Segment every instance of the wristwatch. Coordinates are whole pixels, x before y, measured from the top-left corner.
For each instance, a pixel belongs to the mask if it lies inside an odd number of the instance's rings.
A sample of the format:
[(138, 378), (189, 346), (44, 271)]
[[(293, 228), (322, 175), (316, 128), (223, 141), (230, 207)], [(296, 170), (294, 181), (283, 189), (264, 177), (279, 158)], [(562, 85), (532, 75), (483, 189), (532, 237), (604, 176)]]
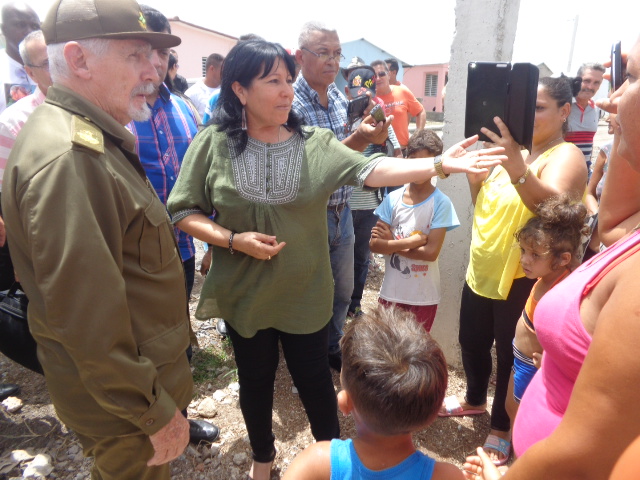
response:
[(525, 183), (525, 182), (531, 171), (529, 167), (528, 166), (524, 174), (515, 181), (511, 183), (515, 186), (516, 187), (517, 187)]
[(435, 169), (437, 174), (440, 179), (445, 179), (449, 177), (449, 174), (445, 174), (442, 164), (442, 155), (437, 155), (433, 160)]

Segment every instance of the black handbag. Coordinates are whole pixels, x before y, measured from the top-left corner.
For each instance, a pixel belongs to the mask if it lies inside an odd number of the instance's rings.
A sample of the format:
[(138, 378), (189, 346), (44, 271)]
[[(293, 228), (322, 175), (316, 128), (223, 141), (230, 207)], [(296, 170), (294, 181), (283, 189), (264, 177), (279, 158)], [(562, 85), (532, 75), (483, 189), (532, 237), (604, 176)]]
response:
[(18, 288), (19, 284), (15, 283), (10, 289), (0, 292), (0, 350), (4, 355), (25, 367), (39, 374), (43, 374), (42, 367), (37, 357), (37, 345), (29, 330), (27, 319), (27, 313), (28, 299), (25, 293)]

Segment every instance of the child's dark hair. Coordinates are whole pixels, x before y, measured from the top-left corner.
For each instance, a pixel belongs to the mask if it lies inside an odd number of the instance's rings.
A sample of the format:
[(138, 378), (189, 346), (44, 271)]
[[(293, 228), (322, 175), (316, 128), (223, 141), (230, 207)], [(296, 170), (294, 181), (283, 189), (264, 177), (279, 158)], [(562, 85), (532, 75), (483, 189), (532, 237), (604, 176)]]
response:
[(532, 245), (543, 246), (556, 261), (552, 264), (553, 268), (557, 268), (557, 262), (563, 253), (569, 252), (572, 258), (568, 265), (569, 270), (575, 269), (580, 263), (582, 256), (582, 236), (588, 233), (588, 227), (584, 227), (587, 210), (583, 204), (575, 201), (568, 195), (564, 195), (553, 197), (539, 204), (536, 209), (536, 217), (531, 218), (515, 235), (517, 241)]
[(341, 376), (344, 388), (352, 399), (358, 413), (370, 429), (381, 435), (394, 435), (405, 434), (426, 426), (434, 420), (442, 404), (447, 386), (448, 374), (446, 360), (439, 346), (415, 319), (413, 315), (397, 308), (385, 308), (380, 308), (353, 321), (341, 341), (343, 360)]
[(416, 131), (411, 135), (407, 147), (407, 157), (421, 150), (427, 150), (432, 155), (436, 156), (441, 154), (443, 150), (443, 145), (442, 141), (434, 131), (425, 128)]

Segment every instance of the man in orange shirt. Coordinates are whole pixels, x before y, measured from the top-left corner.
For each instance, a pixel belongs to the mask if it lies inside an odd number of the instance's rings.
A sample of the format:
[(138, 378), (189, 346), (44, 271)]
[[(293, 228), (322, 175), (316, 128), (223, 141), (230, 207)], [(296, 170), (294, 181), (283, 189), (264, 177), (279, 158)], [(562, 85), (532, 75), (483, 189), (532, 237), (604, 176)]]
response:
[(390, 85), (389, 78), (389, 71), (386, 62), (382, 60), (376, 60), (370, 64), (374, 69), (377, 75), (376, 88), (377, 96), (385, 103), (385, 116), (394, 115), (392, 125), (402, 149), (405, 150), (409, 139), (409, 129), (408, 127), (411, 115), (416, 117), (416, 130), (424, 128), (426, 121), (426, 113), (422, 105), (415, 97), (409, 89), (403, 86)]

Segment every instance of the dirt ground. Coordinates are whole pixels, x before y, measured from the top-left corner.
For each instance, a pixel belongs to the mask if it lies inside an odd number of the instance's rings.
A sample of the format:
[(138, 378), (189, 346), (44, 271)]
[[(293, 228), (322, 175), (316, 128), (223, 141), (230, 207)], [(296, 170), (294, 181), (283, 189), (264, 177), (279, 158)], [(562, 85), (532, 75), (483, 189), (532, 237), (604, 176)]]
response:
[[(184, 454), (172, 463), (172, 478), (176, 480), (225, 480), (244, 479), (250, 467), (251, 457), (247, 434), (239, 407), (233, 357), (230, 344), (217, 334), (214, 320), (200, 322), (192, 318), (192, 324), (200, 343), (194, 354), (193, 367), (196, 389), (189, 410), (189, 418), (204, 418), (200, 413), (214, 416), (208, 419), (221, 428), (221, 438), (213, 445), (189, 446)], [(51, 404), (43, 378), (21, 367), (0, 355), (0, 382), (20, 384), (22, 389), (19, 396), (25, 404), (19, 412), (12, 414), (0, 407), (0, 479), (20, 479), (26, 463), (11, 460), (12, 451), (25, 450), (32, 454), (45, 453), (51, 457), (54, 470), (47, 478), (65, 480), (78, 480), (89, 478), (92, 460), (83, 458), (81, 449), (75, 436), (60, 423)], [(278, 480), (296, 455), (313, 441), (305, 414), (297, 395), (292, 390), (293, 383), (282, 360), (276, 378), (273, 415), (277, 454), (271, 479)], [(427, 429), (415, 435), (416, 447), (437, 459), (461, 466), (465, 456), (482, 444), (489, 430), (489, 415), (482, 416), (439, 418)], [(365, 292), (363, 310), (375, 308), (378, 292), (382, 279), (383, 260), (377, 257), (375, 269), (371, 270)], [(463, 393), (465, 384), (462, 372), (450, 368), (448, 395)], [(342, 438), (353, 437), (355, 433), (353, 419), (340, 415)], [(197, 277), (191, 304), (192, 315), (195, 308), (203, 279)], [(333, 372), (336, 391), (340, 389), (339, 376)], [(489, 405), (492, 401), (493, 387), (489, 388)]]

